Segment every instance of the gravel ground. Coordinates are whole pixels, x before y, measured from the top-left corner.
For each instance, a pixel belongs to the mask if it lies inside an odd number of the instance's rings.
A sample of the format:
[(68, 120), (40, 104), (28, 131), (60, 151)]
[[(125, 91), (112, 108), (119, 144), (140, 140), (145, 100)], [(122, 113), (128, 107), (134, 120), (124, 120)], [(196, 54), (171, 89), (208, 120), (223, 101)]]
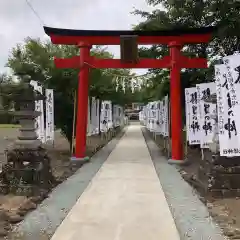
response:
[[(199, 166), (202, 161), (201, 150), (194, 146), (192, 146), (187, 148), (187, 158), (190, 160), (188, 165), (182, 165), (178, 167), (179, 172), (185, 181), (191, 185), (196, 191), (197, 195), (207, 208), (210, 214), (222, 230), (225, 236), (229, 237), (230, 240), (240, 240), (240, 197), (222, 198), (211, 196), (207, 196), (203, 194), (199, 187), (200, 187), (196, 180), (199, 173)], [(161, 151), (161, 142), (157, 138), (157, 145)], [(148, 133), (149, 137), (150, 135), (153, 140), (152, 134)]]
[(61, 184), (57, 186), (49, 196), (49, 197), (42, 202), (35, 211), (29, 213), (21, 223), (15, 227), (12, 236), (7, 239), (12, 240), (49, 240), (54, 233), (56, 229), (61, 223), (77, 200), (81, 195), (84, 191), (93, 177), (97, 172), (108, 157), (117, 144), (119, 140), (124, 133), (124, 131), (121, 133), (98, 152), (92, 157), (90, 162), (84, 165), (73, 175)]
[[(0, 194), (0, 240), (6, 239), (5, 236), (11, 231), (14, 224), (23, 220), (25, 215), (30, 211), (36, 208), (43, 199), (40, 200), (23, 197), (15, 196), (10, 194), (6, 195)], [(48, 150), (48, 154), (51, 159), (51, 165), (54, 176), (58, 183), (64, 182), (68, 177), (72, 176), (76, 169), (71, 167), (69, 145), (68, 141), (61, 135), (60, 131), (55, 131), (55, 139), (54, 146), (50, 145), (43, 146)], [(5, 163), (6, 159), (4, 153), (5, 149), (14, 142), (17, 137), (19, 133), (17, 128), (0, 128), (0, 172), (1, 170), (1, 166)], [(96, 151), (100, 147), (106, 144), (107, 140), (103, 137), (99, 136), (90, 136), (87, 141), (87, 154), (91, 157)], [(67, 198), (68, 200), (68, 195), (65, 190), (65, 192), (60, 193), (61, 199)], [(76, 187), (82, 186), (83, 187), (85, 183), (80, 178), (79, 183)], [(72, 200), (75, 201), (77, 197), (73, 197)], [(70, 200), (65, 202), (66, 204), (72, 201)], [(44, 224), (44, 219), (40, 218)], [(68, 184), (66, 188), (68, 191)], [(54, 189), (53, 194), (56, 193)], [(57, 211), (61, 211), (58, 208)], [(41, 238), (42, 240), (47, 238)], [(55, 209), (54, 207), (51, 209)], [(23, 238), (24, 240), (27, 238)]]
[[(32, 202), (24, 196), (15, 196), (11, 194), (6, 195), (0, 194), (0, 240), (6, 239), (4, 236), (8, 234), (9, 230), (11, 232), (12, 224), (20, 221), (24, 218), (18, 214), (20, 208), (24, 208), (29, 209), (24, 212), (30, 211), (35, 208), (36, 208), (37, 204)], [(57, 180), (63, 180), (71, 174), (69, 170), (69, 156), (70, 154), (68, 141), (61, 135), (60, 131), (55, 131), (55, 142), (54, 146), (49, 145), (47, 146), (49, 155), (55, 161), (51, 161), (53, 172)], [(6, 162), (6, 158), (4, 152), (8, 146), (13, 144), (19, 134), (18, 128), (10, 128), (0, 128), (0, 172), (2, 165)]]
[[(215, 224), (210, 216), (207, 208), (199, 199), (193, 188), (184, 181), (176, 167), (168, 164), (166, 159), (160, 156), (159, 150), (155, 143), (143, 131), (147, 144), (157, 172), (174, 218), (182, 240), (222, 240), (227, 238), (223, 237), (220, 228)], [(95, 174), (119, 141), (115, 139), (95, 155), (90, 163), (85, 165), (75, 174), (56, 188), (51, 194), (49, 198), (44, 201), (36, 210), (27, 215), (24, 221), (19, 224), (15, 229), (15, 235), (7, 239), (16, 240), (44, 240), (50, 239), (50, 237), (69, 211), (74, 203), (85, 189), (91, 179)], [(9, 143), (16, 139), (18, 129), (0, 129), (0, 164), (5, 160), (1, 156)], [(69, 149), (65, 139), (61, 137), (61, 133), (57, 132), (56, 137), (55, 147), (64, 151), (63, 149)], [(75, 191), (77, 187), (82, 192)]]
[(208, 210), (204, 204), (199, 200), (198, 196), (193, 188), (187, 183), (184, 180), (181, 176), (176, 166), (172, 165), (169, 165), (166, 158), (161, 156), (159, 148), (157, 146), (149, 136), (145, 128), (143, 128), (143, 134), (145, 138), (147, 145), (158, 175), (169, 205), (171, 211), (175, 220), (176, 225), (180, 234), (182, 240), (224, 240), (228, 239), (222, 235), (222, 231), (218, 226), (213, 220), (209, 214)]

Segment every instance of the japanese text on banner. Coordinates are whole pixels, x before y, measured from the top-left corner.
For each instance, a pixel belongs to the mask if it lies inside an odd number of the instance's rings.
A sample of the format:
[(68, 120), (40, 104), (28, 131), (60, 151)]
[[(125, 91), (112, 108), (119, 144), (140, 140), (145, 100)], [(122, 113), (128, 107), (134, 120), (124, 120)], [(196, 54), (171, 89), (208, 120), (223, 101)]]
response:
[(219, 133), (220, 155), (225, 156), (231, 157), (240, 155), (239, 143), (237, 127), (238, 122), (237, 121), (236, 110), (233, 106), (229, 88), (228, 83), (226, 80), (226, 75), (228, 71), (226, 65), (223, 64), (219, 65), (215, 65), (216, 90), (217, 94), (218, 126)]
[(185, 90), (185, 94), (186, 114), (186, 125), (188, 137), (188, 140), (190, 145), (200, 144), (201, 133), (199, 122), (198, 105), (197, 90), (194, 86), (193, 88), (186, 88)]
[(205, 102), (204, 99), (209, 98), (212, 94), (216, 94), (216, 86), (215, 82), (213, 82), (209, 83), (197, 84), (196, 86), (198, 97), (198, 111), (200, 122), (199, 120), (200, 126), (200, 140), (201, 148), (207, 148), (209, 147), (209, 143), (211, 143), (214, 135), (215, 124), (215, 120), (211, 117), (216, 113), (216, 104)]
[(46, 89), (45, 93), (46, 97), (46, 139), (47, 143), (49, 141), (54, 142), (54, 100), (53, 89)]

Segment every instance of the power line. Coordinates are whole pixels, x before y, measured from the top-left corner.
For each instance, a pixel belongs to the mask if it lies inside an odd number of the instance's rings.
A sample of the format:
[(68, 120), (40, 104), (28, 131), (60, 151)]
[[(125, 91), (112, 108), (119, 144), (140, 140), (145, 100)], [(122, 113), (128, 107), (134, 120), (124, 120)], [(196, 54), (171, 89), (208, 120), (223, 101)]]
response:
[(43, 25), (45, 25), (44, 22), (38, 13), (34, 8), (31, 3), (27, 0), (25, 0), (25, 1), (29, 7), (38, 19), (40, 21), (41, 25), (45, 26)]
[[(140, 75), (134, 76), (128, 75), (126, 76), (118, 74), (108, 73), (106, 70), (102, 72), (106, 73), (104, 74), (109, 74), (115, 77), (124, 77), (133, 79), (134, 78), (141, 78), (147, 76), (152, 74), (150, 73), (148, 73)], [(38, 19), (43, 26), (45, 25), (44, 22), (38, 13), (34, 8), (30, 2), (28, 1), (30, 0), (25, 0), (25, 1), (29, 7)], [(97, 68), (93, 66), (88, 63), (85, 62), (85, 64), (86, 64), (93, 68)]]

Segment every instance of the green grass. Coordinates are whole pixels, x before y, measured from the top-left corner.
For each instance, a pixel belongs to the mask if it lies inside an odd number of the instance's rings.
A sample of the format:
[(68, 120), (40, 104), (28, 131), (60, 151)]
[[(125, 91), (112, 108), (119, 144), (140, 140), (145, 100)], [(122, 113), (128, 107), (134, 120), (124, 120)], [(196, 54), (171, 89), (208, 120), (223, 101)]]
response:
[(21, 125), (13, 124), (0, 124), (0, 129), (3, 128), (19, 128), (20, 126)]

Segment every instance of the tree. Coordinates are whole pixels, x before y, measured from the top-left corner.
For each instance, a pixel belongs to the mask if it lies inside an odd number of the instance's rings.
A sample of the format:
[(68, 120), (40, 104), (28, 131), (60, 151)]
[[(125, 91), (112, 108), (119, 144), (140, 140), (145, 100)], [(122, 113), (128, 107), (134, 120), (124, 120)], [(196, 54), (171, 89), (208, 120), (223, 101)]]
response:
[[(212, 40), (208, 47), (204, 44), (184, 46), (183, 51), (184, 54), (191, 57), (198, 56), (207, 56), (211, 63), (209, 69), (185, 69), (181, 74), (182, 92), (184, 88), (193, 86), (197, 83), (212, 81), (213, 79), (214, 60), (215, 58), (234, 53), (234, 51), (240, 50), (240, 31), (239, 33), (240, 20), (239, 16), (240, 10), (240, 2), (232, 0), (214, 0), (210, 1), (200, 0), (148, 0), (147, 3), (157, 8), (151, 12), (136, 10), (133, 14), (141, 15), (144, 20), (134, 28), (138, 30), (153, 30), (170, 29), (178, 27), (202, 27), (212, 25), (218, 25), (219, 29), (214, 35)], [(144, 92), (150, 92), (150, 99), (161, 99), (165, 93), (169, 92), (169, 75), (167, 71), (162, 69), (155, 69), (153, 70), (149, 70), (153, 76), (149, 81), (151, 82), (152, 90), (148, 87), (142, 91)], [(142, 48), (140, 52), (141, 56), (153, 58), (160, 58), (169, 54), (167, 47), (168, 46), (156, 45), (149, 48)]]
[[(65, 58), (78, 55), (79, 49), (74, 46), (68, 46), (52, 45), (50, 41), (45, 42), (41, 42), (40, 39), (35, 39), (27, 38), (23, 45), (18, 45), (13, 49), (8, 61), (7, 66), (11, 68), (15, 75), (19, 77), (20, 82), (29, 81), (30, 79), (39, 81), (45, 88), (52, 88), (55, 92), (55, 123), (57, 128), (61, 129), (63, 134), (64, 134), (70, 143), (72, 139), (72, 125), (73, 119), (74, 97), (78, 82), (78, 74), (79, 70), (71, 69), (57, 69), (54, 65), (53, 56)], [(98, 97), (102, 100), (108, 99), (116, 103), (124, 104), (125, 100), (124, 91), (116, 91), (116, 83), (113, 75), (129, 75), (129, 71), (121, 70), (110, 70), (106, 73), (98, 69), (92, 68), (90, 74), (90, 85), (89, 92), (90, 96), (94, 96)], [(91, 50), (91, 54), (100, 57), (107, 57), (112, 58), (113, 56), (103, 48), (98, 47)]]
[(2, 74), (1, 76), (0, 74), (0, 123), (3, 124), (9, 124), (16, 123), (16, 119), (14, 117), (9, 111), (10, 111), (17, 107), (17, 104), (15, 104), (13, 99), (15, 94), (20, 91), (21, 93), (22, 85), (22, 84), (13, 81), (12, 77), (6, 74)]

